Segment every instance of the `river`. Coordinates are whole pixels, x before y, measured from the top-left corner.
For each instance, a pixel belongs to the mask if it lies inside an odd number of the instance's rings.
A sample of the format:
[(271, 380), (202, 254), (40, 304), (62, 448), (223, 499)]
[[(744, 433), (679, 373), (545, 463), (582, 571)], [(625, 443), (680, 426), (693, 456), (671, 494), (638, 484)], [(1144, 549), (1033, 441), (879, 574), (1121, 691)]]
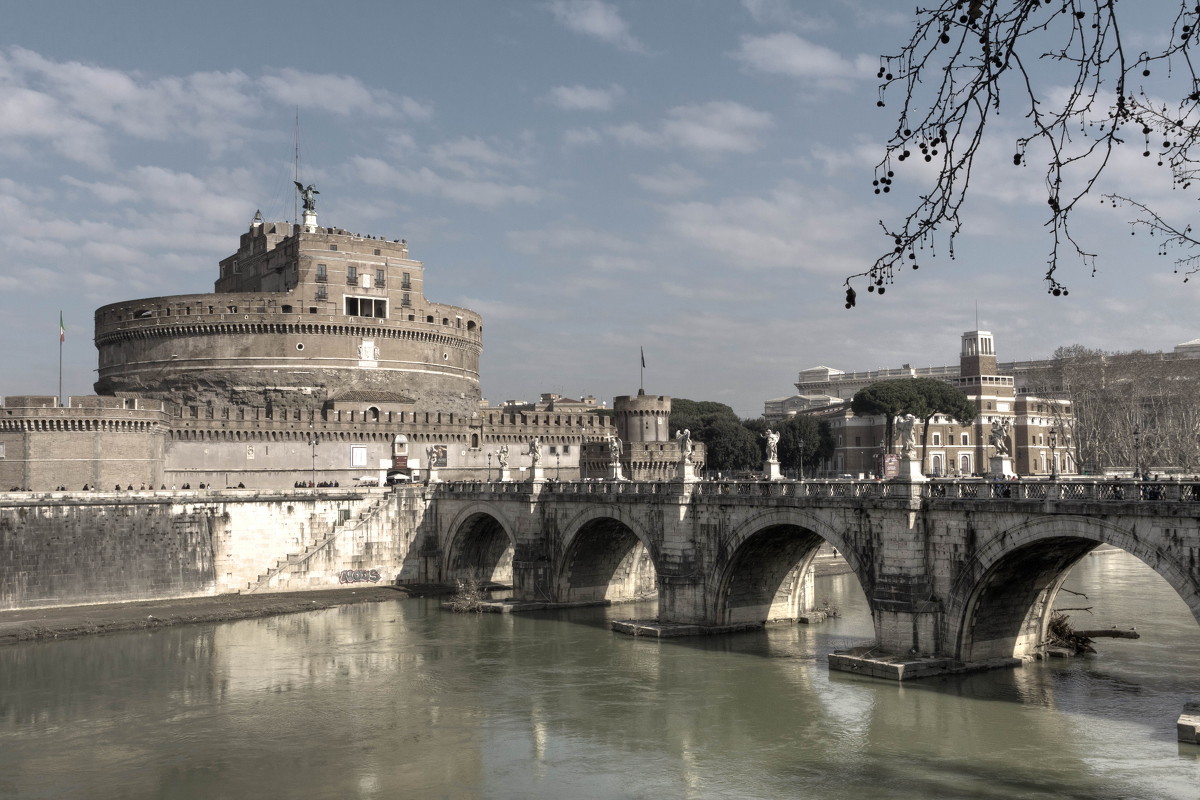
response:
[(1140, 562), (1119, 553), (1086, 557), (1065, 585), (1088, 596), (1062, 595), (1059, 605), (1094, 607), (1093, 613), (1070, 612), (1081, 627), (1137, 626), (1141, 640), (1099, 639), (1097, 656), (1035, 663), (1017, 669), (896, 684), (827, 671), (826, 652), (871, 638), (864, 595), (850, 575), (818, 579), (818, 596), (841, 608), (841, 617), (813, 626), (780, 626), (731, 636), (663, 641), (613, 634), (606, 619), (653, 616), (653, 604), (518, 615), (453, 615), (426, 599), (350, 606), (305, 614), (17, 645), (0, 649), (0, 797), (41, 798), (678, 798), (1200, 798), (1200, 747), (1176, 743), (1175, 722), (1185, 701), (1200, 697), (1200, 627), (1168, 585)]

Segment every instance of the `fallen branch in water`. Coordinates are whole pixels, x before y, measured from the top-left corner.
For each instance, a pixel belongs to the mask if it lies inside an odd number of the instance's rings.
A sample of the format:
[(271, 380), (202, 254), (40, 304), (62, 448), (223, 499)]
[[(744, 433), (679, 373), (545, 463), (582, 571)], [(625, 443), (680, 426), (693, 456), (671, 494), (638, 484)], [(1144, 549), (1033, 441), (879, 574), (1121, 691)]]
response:
[(1121, 630), (1114, 628), (1109, 629), (1087, 630), (1079, 630), (1074, 632), (1078, 636), (1092, 639), (1097, 638), (1110, 638), (1139, 639), (1140, 635), (1134, 629), (1126, 630)]

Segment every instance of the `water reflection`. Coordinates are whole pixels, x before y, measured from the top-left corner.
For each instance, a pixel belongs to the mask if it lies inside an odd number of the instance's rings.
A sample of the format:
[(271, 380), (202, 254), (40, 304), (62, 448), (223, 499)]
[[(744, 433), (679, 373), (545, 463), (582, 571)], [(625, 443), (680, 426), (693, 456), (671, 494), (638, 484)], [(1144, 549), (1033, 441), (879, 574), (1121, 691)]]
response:
[(1197, 754), (1174, 743), (1174, 719), (1196, 685), (1200, 628), (1163, 580), (1123, 555), (1086, 558), (1066, 583), (1096, 607), (1088, 626), (1136, 624), (1143, 640), (1102, 640), (1097, 658), (1037, 663), (1017, 670), (896, 685), (827, 671), (825, 653), (871, 637), (872, 627), (861, 592), (850, 577), (821, 578), (817, 596), (832, 598), (844, 615), (816, 626), (781, 626), (725, 637), (663, 641), (614, 635), (606, 628), (609, 617), (653, 617), (653, 605), (526, 615), (449, 615), (425, 600), (349, 607), (293, 616), (0, 648), (0, 793), (25, 797), (715, 797), (1075, 797), (1120, 796), (1195, 797), (1200, 775)]

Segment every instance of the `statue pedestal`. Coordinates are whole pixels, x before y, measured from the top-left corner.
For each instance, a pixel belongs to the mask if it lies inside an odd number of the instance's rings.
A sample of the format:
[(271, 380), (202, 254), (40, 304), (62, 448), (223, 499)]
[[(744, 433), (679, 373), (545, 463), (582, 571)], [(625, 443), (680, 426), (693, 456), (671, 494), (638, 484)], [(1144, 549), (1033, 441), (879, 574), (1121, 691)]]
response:
[(609, 465), (607, 480), (614, 481), (624, 481), (627, 479), (623, 476), (623, 472), (619, 462), (614, 462)]
[(686, 483), (691, 483), (699, 480), (695, 474), (694, 463), (684, 460), (679, 462), (679, 466), (677, 476), (677, 480)]
[(1013, 469), (1011, 457), (1006, 455), (997, 455), (990, 458), (989, 467), (989, 477), (1011, 478), (1017, 476)]
[(502, 482), (508, 482), (512, 481), (510, 468), (504, 467), (500, 468), (500, 473), (499, 480)]
[(437, 470), (431, 468), (427, 469), (427, 473), (426, 482), (430, 484), (440, 482)]
[(763, 474), (764, 479), (770, 481), (777, 481), (783, 479), (778, 461), (767, 461), (764, 463)]
[(530, 473), (529, 482), (545, 482), (544, 469), (541, 465), (535, 465), (530, 468)]
[(315, 232), (317, 221), (317, 216), (314, 210), (305, 209), (303, 212), (303, 220), (302, 224), (305, 232), (311, 233)]
[(902, 457), (899, 463), (899, 470), (895, 480), (905, 482), (925, 482), (927, 479), (923, 474), (921, 470), (921, 464), (919, 460), (906, 458)]

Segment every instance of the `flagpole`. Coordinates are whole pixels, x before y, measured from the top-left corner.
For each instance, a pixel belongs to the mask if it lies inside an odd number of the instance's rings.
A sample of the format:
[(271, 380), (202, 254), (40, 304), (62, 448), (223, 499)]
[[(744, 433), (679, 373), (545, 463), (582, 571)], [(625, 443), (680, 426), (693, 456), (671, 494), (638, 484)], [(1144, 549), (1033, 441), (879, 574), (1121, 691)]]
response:
[(60, 309), (60, 332), (58, 382), (58, 395), (60, 407), (63, 405), (62, 379), (63, 345), (65, 338), (62, 312)]
[(641, 363), (639, 381), (639, 394), (644, 394), (644, 372), (645, 366), (644, 347), (640, 349)]

